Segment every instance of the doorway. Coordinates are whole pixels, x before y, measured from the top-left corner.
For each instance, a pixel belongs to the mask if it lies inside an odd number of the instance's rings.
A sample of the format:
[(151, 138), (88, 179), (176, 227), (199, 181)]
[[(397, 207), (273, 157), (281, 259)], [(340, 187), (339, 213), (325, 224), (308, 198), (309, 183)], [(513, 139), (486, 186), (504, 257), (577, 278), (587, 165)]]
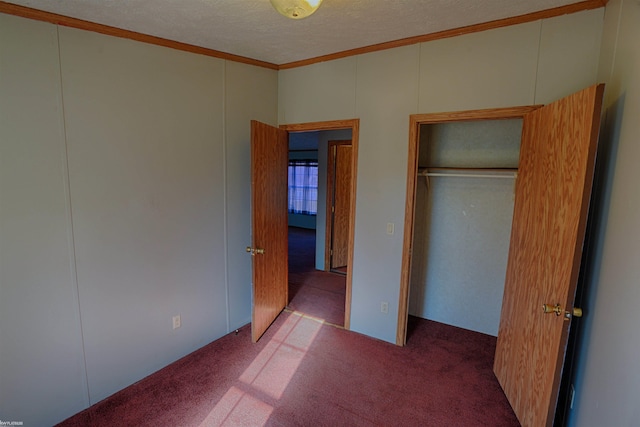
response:
[[(255, 120), (251, 120), (251, 218), (252, 234), (251, 245), (245, 249), (252, 257), (252, 340), (256, 342), (285, 308), (288, 302), (288, 229), (287, 218), (288, 204), (287, 200), (288, 186), (288, 156), (289, 134), (293, 133), (347, 129), (351, 131), (352, 149), (352, 174), (356, 177), (357, 153), (359, 130), (359, 119), (287, 125), (277, 128)], [(350, 329), (352, 266), (354, 243), (356, 179), (352, 179), (350, 191), (352, 201), (349, 215), (348, 260), (344, 302), (344, 329)]]
[[(287, 125), (279, 127), (288, 132), (290, 136), (315, 133), (320, 135), (320, 144), (318, 153), (319, 179), (318, 206), (316, 220), (316, 232), (312, 235), (300, 227), (290, 230), (290, 238), (296, 239), (295, 244), (305, 241), (313, 245), (315, 250), (313, 266), (307, 279), (316, 283), (315, 289), (311, 289), (304, 295), (296, 295), (297, 289), (290, 287), (288, 300), (294, 304), (289, 308), (296, 309), (295, 302), (302, 302), (302, 299), (294, 300), (299, 296), (305, 298), (304, 304), (308, 307), (314, 306), (313, 293), (324, 294), (327, 298), (320, 304), (327, 304), (329, 299), (337, 300), (336, 292), (338, 282), (344, 282), (343, 306), (339, 307), (341, 321), (339, 326), (349, 329), (350, 321), (352, 269), (355, 216), (355, 207), (357, 152), (359, 119), (346, 120)], [(350, 158), (343, 165), (351, 172), (350, 179), (342, 189), (350, 202), (346, 208), (341, 210), (344, 214), (340, 237), (344, 242), (344, 262), (341, 275), (330, 272), (326, 265), (326, 252), (331, 231), (327, 226), (328, 212), (330, 204), (327, 200), (331, 194), (329, 181), (329, 140), (343, 142), (348, 139), (350, 143)], [(289, 256), (306, 255), (299, 251), (292, 253), (290, 247)], [(298, 279), (292, 275), (289, 281), (295, 286)], [(309, 261), (299, 260), (303, 264), (309, 264)], [(295, 150), (301, 147), (289, 146)], [(313, 315), (313, 308), (308, 314)], [(307, 257), (310, 251), (305, 250)]]
[[(288, 309), (322, 320), (328, 324), (343, 327), (345, 316), (346, 278), (349, 228), (349, 214), (351, 157), (341, 159), (340, 179), (346, 174), (347, 179), (341, 179), (338, 194), (338, 209), (334, 210), (335, 194), (335, 161), (331, 153), (335, 151), (336, 144), (343, 146), (347, 143), (351, 149), (351, 129), (325, 130), (323, 131), (289, 133), (288, 208)], [(325, 252), (330, 250), (331, 241), (343, 242), (342, 251), (343, 257), (340, 263), (341, 271), (329, 268), (325, 262)], [(332, 232), (333, 212), (342, 213), (340, 226), (338, 233)]]

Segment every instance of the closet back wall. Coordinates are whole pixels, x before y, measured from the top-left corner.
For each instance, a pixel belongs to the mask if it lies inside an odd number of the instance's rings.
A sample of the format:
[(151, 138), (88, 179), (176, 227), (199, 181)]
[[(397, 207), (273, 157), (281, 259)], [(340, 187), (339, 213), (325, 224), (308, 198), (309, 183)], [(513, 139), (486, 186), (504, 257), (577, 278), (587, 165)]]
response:
[[(498, 331), (507, 262), (514, 202), (515, 179), (509, 174), (495, 173), (484, 169), (514, 169), (518, 167), (522, 120), (490, 120), (422, 125), (420, 130), (419, 159), (419, 171), (432, 170), (446, 176), (419, 176), (416, 189), (414, 236), (411, 268), (409, 314), (416, 316), (496, 336)], [(470, 178), (457, 175), (474, 174)], [(491, 176), (506, 176), (497, 179)]]

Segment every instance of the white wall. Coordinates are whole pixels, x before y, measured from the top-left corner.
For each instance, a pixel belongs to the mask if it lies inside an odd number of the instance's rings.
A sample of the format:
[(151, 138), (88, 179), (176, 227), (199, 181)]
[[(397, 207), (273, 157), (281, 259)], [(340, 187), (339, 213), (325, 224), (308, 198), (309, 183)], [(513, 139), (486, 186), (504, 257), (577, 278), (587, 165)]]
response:
[[(510, 179), (431, 177), (428, 191), (424, 178), (420, 177), (417, 184), (416, 218), (409, 306), (409, 314), (443, 323), (495, 336), (498, 332), (509, 246), (516, 180)], [(424, 192), (420, 198), (420, 191)]]
[(607, 82), (604, 107), (605, 111), (598, 168), (601, 172), (601, 179), (596, 186), (597, 197), (595, 233), (591, 272), (586, 285), (590, 293), (585, 303), (584, 334), (581, 346), (577, 350), (579, 362), (576, 371), (576, 401), (569, 425), (584, 427), (609, 425), (622, 426), (637, 426), (640, 419), (640, 407), (637, 400), (640, 395), (640, 372), (638, 365), (640, 350), (640, 310), (639, 264), (640, 254), (640, 197), (637, 172), (640, 155), (640, 73), (640, 3), (629, 0), (613, 0), (607, 3), (599, 75), (600, 79)]
[(251, 196), (250, 190), (251, 180), (250, 141), (250, 120), (258, 120), (271, 125), (277, 125), (277, 75), (276, 71), (229, 61), (225, 61), (225, 163), (226, 177), (225, 188), (226, 210), (226, 245), (229, 318), (229, 331), (251, 322), (251, 297), (252, 293), (251, 258), (245, 251), (246, 246), (252, 245), (250, 216)]
[(278, 120), (280, 124), (303, 123), (308, 122), (336, 120), (355, 117), (355, 89), (356, 57), (348, 57), (340, 60), (317, 63), (306, 67), (283, 70), (278, 73)]
[[(250, 242), (249, 204), (250, 194), (249, 120), (255, 118), (275, 125), (277, 113), (277, 75), (275, 71), (0, 14), (2, 179), (0, 323), (0, 419), (25, 421), (25, 425), (52, 425), (249, 321), (251, 296), (250, 259), (242, 248)], [(172, 315), (182, 316), (182, 328), (172, 331)]]
[[(394, 341), (396, 330), (403, 228), (408, 147), (407, 143), (409, 115), (417, 112), (419, 79), (418, 68), (420, 53), (420, 45), (412, 45), (388, 51), (372, 53), (358, 57), (356, 103), (360, 126), (358, 158), (356, 206), (355, 247), (352, 286), (351, 329), (389, 341)], [(395, 224), (395, 235), (386, 235), (387, 222)], [(381, 313), (381, 302), (388, 302), (388, 313)]]
[(24, 421), (25, 425), (43, 425), (52, 424), (86, 407), (89, 401), (85, 371), (76, 280), (66, 164), (65, 143), (57, 31), (55, 26), (0, 14), (0, 421)]
[[(60, 27), (60, 51), (77, 273), (86, 361), (91, 402), (96, 402), (220, 336), (227, 332), (225, 291), (223, 106), (224, 61), (217, 59), (78, 30)], [(182, 315), (182, 328), (172, 331), (172, 315)]]
[[(359, 117), (360, 121), (359, 155), (357, 182), (355, 244), (351, 320), (351, 329), (390, 342), (395, 342), (405, 203), (409, 114), (533, 104), (561, 97), (596, 82), (597, 56), (592, 50), (599, 45), (603, 18), (603, 8), (534, 22), (358, 56), (279, 72), (279, 123), (308, 122)], [(381, 313), (379, 304), (384, 301), (389, 302), (389, 314)], [(395, 234), (386, 235), (387, 222), (395, 223)]]

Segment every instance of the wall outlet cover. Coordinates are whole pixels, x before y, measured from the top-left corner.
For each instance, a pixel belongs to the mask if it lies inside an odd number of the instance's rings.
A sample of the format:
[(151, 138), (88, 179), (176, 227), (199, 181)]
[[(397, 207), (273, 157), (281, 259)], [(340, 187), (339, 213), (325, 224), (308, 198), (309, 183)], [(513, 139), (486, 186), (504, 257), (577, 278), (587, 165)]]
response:
[(172, 320), (173, 324), (173, 328), (174, 330), (181, 327), (181, 316), (179, 315), (175, 315), (177, 316), (173, 316)]

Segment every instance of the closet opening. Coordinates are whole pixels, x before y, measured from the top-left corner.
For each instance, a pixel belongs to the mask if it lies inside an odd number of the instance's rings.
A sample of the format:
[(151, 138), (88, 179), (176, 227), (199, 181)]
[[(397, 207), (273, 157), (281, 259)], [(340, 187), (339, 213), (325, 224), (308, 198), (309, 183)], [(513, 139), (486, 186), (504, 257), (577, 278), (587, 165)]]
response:
[(516, 109), (467, 111), (458, 113), (417, 115), (411, 117), (407, 197), (397, 344), (404, 345), (411, 332), (407, 328), (409, 315), (494, 336), (498, 335), (511, 231), (523, 120), (522, 116), (536, 107), (523, 107)]
[[(592, 184), (604, 85), (594, 85), (543, 106), (411, 116), (407, 197), (397, 343), (402, 346), (407, 338), (407, 319), (411, 309), (428, 318), (487, 334), (497, 335), (493, 371), (519, 420), (525, 425), (551, 425), (560, 400), (569, 403), (567, 387), (561, 397), (560, 385), (568, 379), (562, 375), (571, 359), (566, 357), (569, 331), (580, 321), (581, 311), (575, 306)], [(518, 165), (511, 163), (515, 156), (505, 154), (504, 145), (511, 137), (503, 138), (513, 118), (520, 128)], [(512, 209), (505, 197), (498, 197), (502, 175), (512, 174), (517, 167)], [(502, 274), (492, 271), (494, 276), (479, 293), (477, 286), (493, 276), (484, 271), (494, 258), (507, 264)], [(500, 234), (510, 227), (508, 248), (504, 248), (494, 238)], [(419, 190), (420, 174), (426, 174), (430, 184)], [(480, 206), (487, 211), (482, 215), (475, 215)], [(426, 242), (420, 255), (420, 237)], [(500, 124), (498, 131), (484, 131), (492, 127)], [(422, 227), (420, 216), (427, 216)], [(470, 192), (476, 198), (466, 199)], [(477, 180), (484, 182), (482, 190)]]

